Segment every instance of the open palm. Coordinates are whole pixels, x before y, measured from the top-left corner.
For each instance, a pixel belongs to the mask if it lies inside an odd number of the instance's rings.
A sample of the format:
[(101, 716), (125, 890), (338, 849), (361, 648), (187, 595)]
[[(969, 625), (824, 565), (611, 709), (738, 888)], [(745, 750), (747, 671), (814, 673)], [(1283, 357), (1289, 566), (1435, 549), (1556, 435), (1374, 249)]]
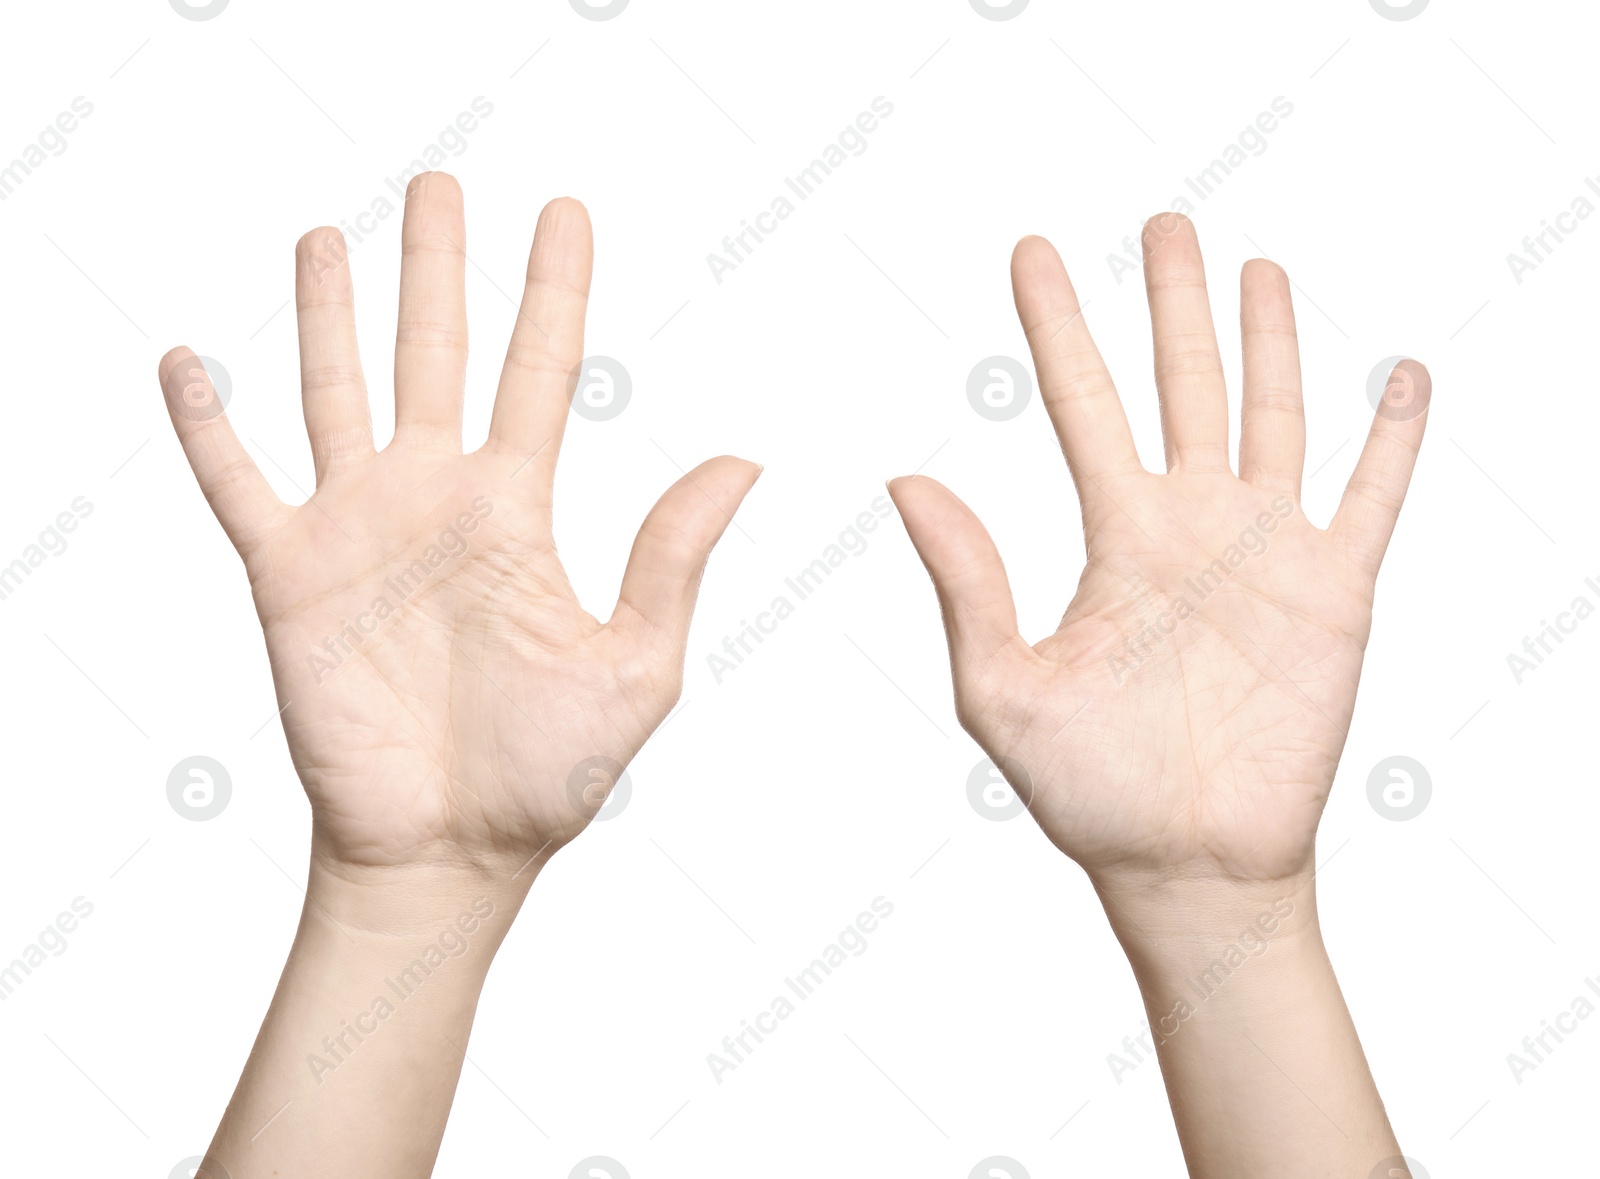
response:
[(1430, 390), (1426, 370), (1407, 360), (1394, 373), (1355, 474), (1329, 530), (1313, 527), (1298, 505), (1305, 442), (1297, 349), (1287, 278), (1270, 262), (1252, 261), (1243, 271), (1244, 404), (1239, 476), (1230, 467), (1227, 403), (1197, 240), (1189, 220), (1168, 214), (1145, 229), (1146, 268), (1169, 474), (1142, 469), (1120, 401), (1081, 317), (1076, 295), (1054, 250), (1040, 238), (1024, 239), (1013, 258), (1013, 283), (1044, 400), (1068, 460), (1083, 508), (1088, 563), (1057, 632), (1031, 647), (1020, 637), (1009, 587), (994, 543), (973, 514), (945, 488), (922, 476), (890, 485), (914, 543), (933, 577), (947, 621), (960, 720), (998, 764), (1054, 842), (1086, 867), (1271, 880), (1303, 870), (1346, 736), (1369, 628), (1373, 586), (1420, 445)]
[(407, 191), (395, 370), (397, 427), (391, 445), (376, 453), (355, 341), (352, 287), (342, 237), (332, 229), (312, 231), (297, 248), (297, 287), (304, 407), (317, 473), (317, 491), (299, 508), (280, 503), (235, 437), (193, 352), (178, 348), (162, 359), (161, 376), (175, 427), (203, 490), (245, 562), (264, 630), (290, 749), (313, 806), (317, 846), (336, 861), (366, 865), (438, 860), (520, 864), (552, 853), (586, 825), (620, 772), (678, 698), (688, 624), (704, 562), (760, 470), (739, 458), (715, 458), (689, 473), (662, 497), (638, 533), (614, 615), (604, 625), (581, 608), (556, 555), (551, 531), (551, 490), (559, 445), (580, 363), (593, 249), (587, 215), (575, 200), (553, 201), (541, 215), (487, 443), (473, 454), (460, 450), (466, 345), (462, 192), (449, 175), (418, 176)]

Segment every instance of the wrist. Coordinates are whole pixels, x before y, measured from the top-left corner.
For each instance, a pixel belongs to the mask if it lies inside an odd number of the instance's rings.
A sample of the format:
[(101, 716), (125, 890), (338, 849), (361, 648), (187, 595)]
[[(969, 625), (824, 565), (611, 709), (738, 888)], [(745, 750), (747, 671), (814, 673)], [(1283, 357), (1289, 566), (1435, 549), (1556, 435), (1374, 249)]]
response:
[[(270, 1009), (209, 1156), (237, 1178), (273, 1174), (423, 1174), (431, 1166), (480, 996), (492, 962), (537, 870), (532, 866), (519, 877), (449, 862), (354, 866), (327, 856), (315, 840), (300, 924)], [(392, 1125), (393, 1108), (415, 1111), (403, 1129)], [(350, 1127), (381, 1127), (369, 1135)]]
[(1144, 1002), (1154, 1045), (1165, 1050), (1179, 1034), (1192, 1047), (1209, 1036), (1259, 1035), (1261, 1025), (1340, 1002), (1317, 919), (1313, 882), (1308, 874), (1278, 880), (1245, 882), (1213, 879), (1095, 882), (1115, 932), (1127, 955)]
[(1091, 878), (1109, 919), (1137, 974), (1185, 971), (1219, 960), (1241, 961), (1263, 955), (1269, 947), (1322, 954), (1313, 873), (1310, 867), (1283, 878), (1248, 880), (1180, 872), (1102, 872)]
[(453, 944), (457, 937), (467, 941), (469, 959), (486, 970), (527, 895), (541, 865), (532, 862), (521, 871), (489, 865), (435, 861), (357, 866), (322, 854), (314, 840), (299, 939), (336, 944), (342, 953), (360, 949), (386, 955), (410, 945), (436, 941)]
[(1242, 880), (1209, 874), (1098, 875), (1094, 882), (1135, 973), (1147, 1019), (1144, 1029), (1122, 1042), (1128, 1056), (1107, 1057), (1118, 1080), (1152, 1050), (1159, 1058), (1192, 1175), (1198, 1176), (1367, 1175), (1373, 1160), (1399, 1156), (1320, 934), (1311, 866), (1302, 871), (1277, 879)]

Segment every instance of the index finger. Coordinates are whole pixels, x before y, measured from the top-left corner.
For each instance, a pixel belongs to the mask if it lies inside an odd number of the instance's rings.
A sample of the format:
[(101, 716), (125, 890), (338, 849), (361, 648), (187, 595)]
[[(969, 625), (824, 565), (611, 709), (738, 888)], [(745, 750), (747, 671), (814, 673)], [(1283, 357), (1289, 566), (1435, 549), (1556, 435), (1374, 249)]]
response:
[(1081, 497), (1086, 503), (1101, 479), (1142, 470), (1126, 415), (1109, 374), (1084, 321), (1080, 304), (1060, 257), (1049, 241), (1033, 235), (1018, 243), (1012, 258), (1012, 279), (1017, 310), (1032, 352), (1042, 397)]

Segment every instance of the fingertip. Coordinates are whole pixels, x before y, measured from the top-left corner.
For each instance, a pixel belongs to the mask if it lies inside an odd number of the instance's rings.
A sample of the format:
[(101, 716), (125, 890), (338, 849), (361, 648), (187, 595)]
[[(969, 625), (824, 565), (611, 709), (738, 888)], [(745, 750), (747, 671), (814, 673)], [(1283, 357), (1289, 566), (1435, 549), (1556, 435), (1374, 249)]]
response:
[(1197, 249), (1198, 245), (1197, 229), (1191, 219), (1182, 213), (1169, 210), (1152, 216), (1146, 220), (1142, 228), (1141, 239), (1147, 257), (1158, 247), (1167, 242), (1176, 241), (1193, 244)]
[(537, 275), (588, 296), (592, 275), (593, 257), (593, 233), (587, 210), (581, 202), (571, 197), (559, 197), (544, 205), (537, 221), (529, 264), (530, 276)]
[(540, 221), (554, 223), (558, 221), (579, 221), (586, 224), (590, 221), (588, 210), (581, 200), (571, 196), (563, 195), (550, 200), (541, 210)]
[(298, 239), (296, 247), (297, 254), (322, 252), (335, 243), (343, 243), (343, 233), (332, 226), (322, 225), (309, 230)]
[(1255, 284), (1269, 284), (1287, 287), (1288, 277), (1285, 270), (1278, 264), (1268, 259), (1259, 257), (1246, 260), (1241, 269), (1241, 287), (1246, 289)]
[(221, 405), (215, 394), (214, 383), (201, 358), (188, 347), (181, 346), (171, 350), (163, 357), (160, 367), (162, 388), (170, 410), (192, 420), (201, 420), (221, 413)]
[(458, 180), (452, 174), (441, 171), (426, 171), (417, 174), (408, 182), (405, 195), (407, 200), (426, 192), (453, 195), (459, 200), (463, 194)]
[(583, 203), (575, 198), (564, 196), (549, 201), (540, 212), (535, 231), (535, 241), (554, 242), (566, 242), (574, 240), (582, 244), (582, 254), (592, 255), (592, 224), (587, 210)]
[(907, 493), (907, 488), (913, 476), (897, 476), (886, 480), (885, 485), (888, 495), (898, 514), (903, 517), (902, 500)]
[(942, 483), (932, 477), (919, 474), (891, 478), (886, 485), (898, 508), (901, 501), (923, 494), (922, 490), (917, 488), (918, 484), (924, 485), (932, 494), (942, 494), (948, 496), (952, 494)]
[(166, 404), (175, 421), (181, 418), (193, 423), (208, 421), (223, 414), (224, 406), (211, 373), (206, 369), (203, 359), (186, 347), (179, 347), (168, 352), (161, 362), (161, 383)]
[(722, 454), (705, 461), (704, 466), (709, 467), (726, 468), (730, 470), (737, 470), (747, 473), (752, 480), (758, 477), (765, 469), (762, 465), (736, 455), (728, 454)]
[(728, 466), (730, 471), (737, 472), (737, 477), (742, 486), (741, 497), (750, 491), (764, 472), (764, 468), (761, 464), (736, 456), (729, 455), (720, 457)]
[(1406, 370), (1413, 380), (1426, 392), (1431, 392), (1431, 374), (1427, 368), (1422, 362), (1409, 358), (1405, 358), (1396, 364), (1396, 368)]
[(1380, 405), (1380, 414), (1393, 420), (1403, 421), (1418, 418), (1425, 414), (1431, 404), (1431, 375), (1424, 364), (1406, 357), (1397, 363), (1389, 376)]
[(720, 455), (704, 461), (677, 482), (690, 484), (715, 501), (737, 507), (759, 479), (763, 469), (760, 465), (735, 455)]
[(978, 516), (963, 499), (940, 481), (925, 475), (903, 476), (891, 481), (891, 499), (914, 540), (917, 534), (946, 531), (951, 528), (962, 529), (969, 522), (978, 523)]
[(1027, 235), (1018, 241), (1014, 248), (1012, 258), (1012, 274), (1015, 281), (1044, 276), (1064, 268), (1058, 252), (1049, 240), (1039, 235)]
[(1053, 245), (1043, 237), (1033, 236), (1019, 241), (1013, 256), (1011, 274), (1014, 301), (1025, 333), (1031, 332), (1036, 324), (1049, 315), (1077, 307), (1077, 296), (1064, 262)]
[(158, 361), (158, 379), (164, 388), (170, 374), (178, 365), (195, 355), (189, 347), (181, 345), (168, 350)]
[(303, 234), (297, 242), (295, 251), (297, 261), (303, 264), (312, 260), (332, 261), (334, 268), (347, 261), (348, 251), (343, 233), (336, 228), (324, 225), (314, 228)]

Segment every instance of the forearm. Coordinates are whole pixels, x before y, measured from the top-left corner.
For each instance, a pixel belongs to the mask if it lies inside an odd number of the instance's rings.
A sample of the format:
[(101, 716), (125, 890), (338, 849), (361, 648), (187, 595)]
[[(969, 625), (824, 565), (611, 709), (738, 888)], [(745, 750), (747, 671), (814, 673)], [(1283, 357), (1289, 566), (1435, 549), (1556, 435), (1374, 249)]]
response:
[(1335, 1176), (1365, 1178), (1380, 1161), (1400, 1154), (1319, 933), (1313, 882), (1308, 877), (1269, 884), (1164, 883), (1158, 885), (1096, 882), (1138, 980), (1190, 1174), (1200, 1179)]
[(315, 856), (300, 926), (269, 1011), (207, 1157), (216, 1173), (234, 1179), (292, 1175), (300, 1179), (397, 1179), (430, 1175), (446, 1124), (478, 999), (490, 963), (537, 869), (530, 867), (519, 882), (483, 873), (433, 869), (383, 869), (380, 880), (320, 868)]

